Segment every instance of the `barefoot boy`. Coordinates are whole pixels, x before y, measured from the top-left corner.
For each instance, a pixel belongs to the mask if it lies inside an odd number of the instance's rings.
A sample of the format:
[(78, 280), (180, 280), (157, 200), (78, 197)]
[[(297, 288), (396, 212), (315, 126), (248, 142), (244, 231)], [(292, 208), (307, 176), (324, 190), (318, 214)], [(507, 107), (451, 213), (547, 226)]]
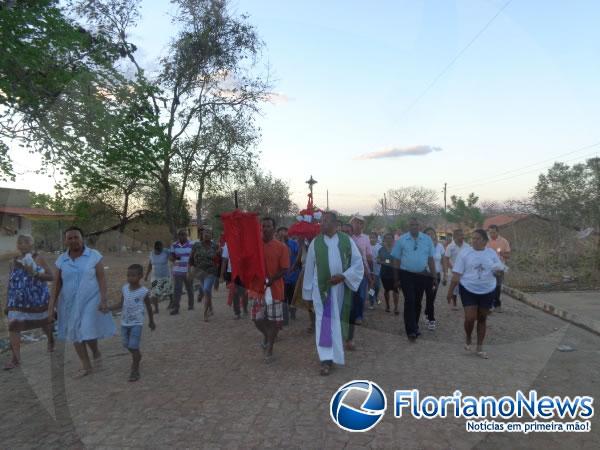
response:
[(154, 330), (155, 326), (151, 304), (148, 289), (140, 284), (143, 274), (143, 267), (138, 264), (132, 264), (127, 271), (127, 283), (122, 288), (121, 302), (115, 309), (122, 308), (121, 323), (121, 331), (123, 346), (128, 349), (132, 356), (132, 363), (129, 381), (134, 382), (140, 379), (139, 367), (141, 359), (140, 344), (144, 319), (144, 308), (147, 310), (149, 318), (149, 329)]

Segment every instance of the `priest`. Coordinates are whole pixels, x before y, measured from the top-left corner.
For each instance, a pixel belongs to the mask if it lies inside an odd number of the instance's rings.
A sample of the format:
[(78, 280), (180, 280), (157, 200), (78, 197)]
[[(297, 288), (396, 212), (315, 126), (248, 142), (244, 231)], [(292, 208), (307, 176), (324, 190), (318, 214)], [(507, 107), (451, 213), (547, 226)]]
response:
[(352, 302), (352, 292), (357, 290), (362, 280), (364, 273), (364, 267), (361, 255), (357, 247), (349, 236), (337, 231), (337, 214), (331, 210), (323, 213), (321, 228), (321, 233), (310, 244), (306, 258), (303, 285), (303, 299), (312, 302), (316, 317), (315, 329), (317, 350), (321, 364), (321, 375), (328, 375), (334, 363), (344, 365), (344, 341), (351, 340), (349, 319)]

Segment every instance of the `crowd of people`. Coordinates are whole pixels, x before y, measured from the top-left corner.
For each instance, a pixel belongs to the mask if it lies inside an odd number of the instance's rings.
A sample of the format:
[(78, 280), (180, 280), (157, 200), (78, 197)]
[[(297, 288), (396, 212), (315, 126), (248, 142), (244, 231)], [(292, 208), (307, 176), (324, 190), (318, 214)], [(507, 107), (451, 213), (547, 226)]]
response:
[[(384, 300), (385, 312), (400, 316), (400, 298), (402, 293), (404, 331), (410, 343), (416, 343), (421, 334), (422, 301), (425, 296), (424, 320), (428, 330), (433, 333), (438, 325), (435, 317), (436, 297), (439, 286), (448, 284), (447, 303), (455, 311), (460, 297), (464, 311), (465, 351), (473, 351), (482, 358), (489, 358), (483, 348), (488, 314), (492, 311), (501, 312), (501, 286), (511, 248), (495, 227), (473, 230), (468, 244), (461, 229), (440, 237), (432, 227), (423, 229), (417, 218), (410, 219), (406, 233), (364, 233), (365, 219), (357, 214), (344, 224), (333, 210), (322, 213), (319, 235), (310, 240), (288, 235), (288, 227), (278, 226), (273, 218), (261, 218), (265, 278), (263, 291), (255, 292), (246, 287), (232, 266), (229, 247), (223, 238), (215, 240), (211, 230), (201, 227), (198, 241), (190, 241), (186, 230), (180, 230), (175, 241), (167, 247), (160, 241), (156, 242), (145, 267), (139, 264), (129, 265), (119, 301), (109, 306), (102, 254), (84, 244), (84, 231), (74, 226), (64, 232), (65, 252), (57, 258), (54, 269), (34, 250), (33, 237), (18, 236), (16, 257), (11, 262), (6, 308), (12, 356), (3, 367), (8, 371), (21, 364), (20, 332), (40, 327), (48, 337), (48, 351), (53, 352), (55, 339), (72, 342), (81, 363), (80, 376), (87, 376), (102, 359), (98, 341), (115, 335), (117, 331), (111, 311), (121, 310), (121, 336), (123, 345), (132, 355), (129, 381), (138, 381), (140, 374), (142, 328), (146, 320), (151, 331), (156, 328), (155, 315), (160, 312), (159, 304), (165, 300), (170, 315), (179, 315), (185, 287), (189, 311), (202, 304), (204, 321), (209, 321), (213, 313), (213, 293), (223, 284), (227, 290), (227, 303), (232, 309), (234, 319), (250, 316), (260, 333), (265, 362), (272, 362), (278, 333), (296, 319), (300, 309), (305, 311), (310, 321), (308, 332), (314, 334), (321, 375), (328, 375), (335, 365), (344, 365), (346, 351), (356, 350), (355, 333), (365, 319), (365, 309), (375, 309)], [(473, 349), (472, 333), (476, 327), (476, 343)], [(148, 289), (141, 281), (151, 282)]]

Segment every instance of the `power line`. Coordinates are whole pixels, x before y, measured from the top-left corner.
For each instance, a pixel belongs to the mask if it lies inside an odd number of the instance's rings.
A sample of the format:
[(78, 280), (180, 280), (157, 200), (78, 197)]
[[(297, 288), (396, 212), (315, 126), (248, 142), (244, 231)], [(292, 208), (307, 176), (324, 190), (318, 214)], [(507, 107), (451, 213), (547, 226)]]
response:
[[(463, 191), (469, 190), (475, 187), (491, 184), (508, 180), (532, 173), (541, 171), (539, 167), (538, 169), (531, 170), (507, 177), (475, 184), (469, 185), (462, 187), (453, 189), (453, 190), (460, 191), (465, 192)], [(593, 152), (588, 154), (579, 156), (568, 160), (562, 162), (568, 162), (590, 157), (595, 156), (599, 153), (597, 152)], [(553, 164), (544, 168), (552, 167)]]
[(409, 105), (409, 106), (400, 113), (400, 118), (410, 112), (414, 107), (429, 91), (448, 71), (457, 61), (473, 44), (490, 26), (495, 20), (510, 4), (514, 0), (508, 0), (496, 13), (476, 34), (455, 56), (445, 67), (413, 101)]
[(492, 179), (516, 172), (546, 163), (552, 161), (554, 161), (558, 158), (576, 153), (596, 147), (600, 145), (600, 141), (593, 144), (584, 146), (571, 151), (556, 155), (550, 158), (531, 164), (517, 168), (513, 169), (494, 175), (464, 183), (460, 183), (452, 187), (454, 189), (458, 189), (478, 183), (483, 181), (490, 182), (490, 177)]

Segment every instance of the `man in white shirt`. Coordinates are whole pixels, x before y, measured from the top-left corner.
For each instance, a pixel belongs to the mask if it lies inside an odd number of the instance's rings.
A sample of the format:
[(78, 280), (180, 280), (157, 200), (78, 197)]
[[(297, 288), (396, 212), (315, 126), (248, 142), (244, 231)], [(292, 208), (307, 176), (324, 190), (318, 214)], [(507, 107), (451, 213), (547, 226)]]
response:
[[(462, 229), (456, 229), (453, 233), (453, 241), (448, 246), (442, 260), (443, 266), (443, 285), (447, 283), (447, 276), (449, 269), (451, 272), (458, 256), (464, 249), (471, 248), (470, 245), (464, 242), (464, 233)], [(456, 289), (452, 296), (452, 310), (458, 310), (457, 301), (458, 292)]]

